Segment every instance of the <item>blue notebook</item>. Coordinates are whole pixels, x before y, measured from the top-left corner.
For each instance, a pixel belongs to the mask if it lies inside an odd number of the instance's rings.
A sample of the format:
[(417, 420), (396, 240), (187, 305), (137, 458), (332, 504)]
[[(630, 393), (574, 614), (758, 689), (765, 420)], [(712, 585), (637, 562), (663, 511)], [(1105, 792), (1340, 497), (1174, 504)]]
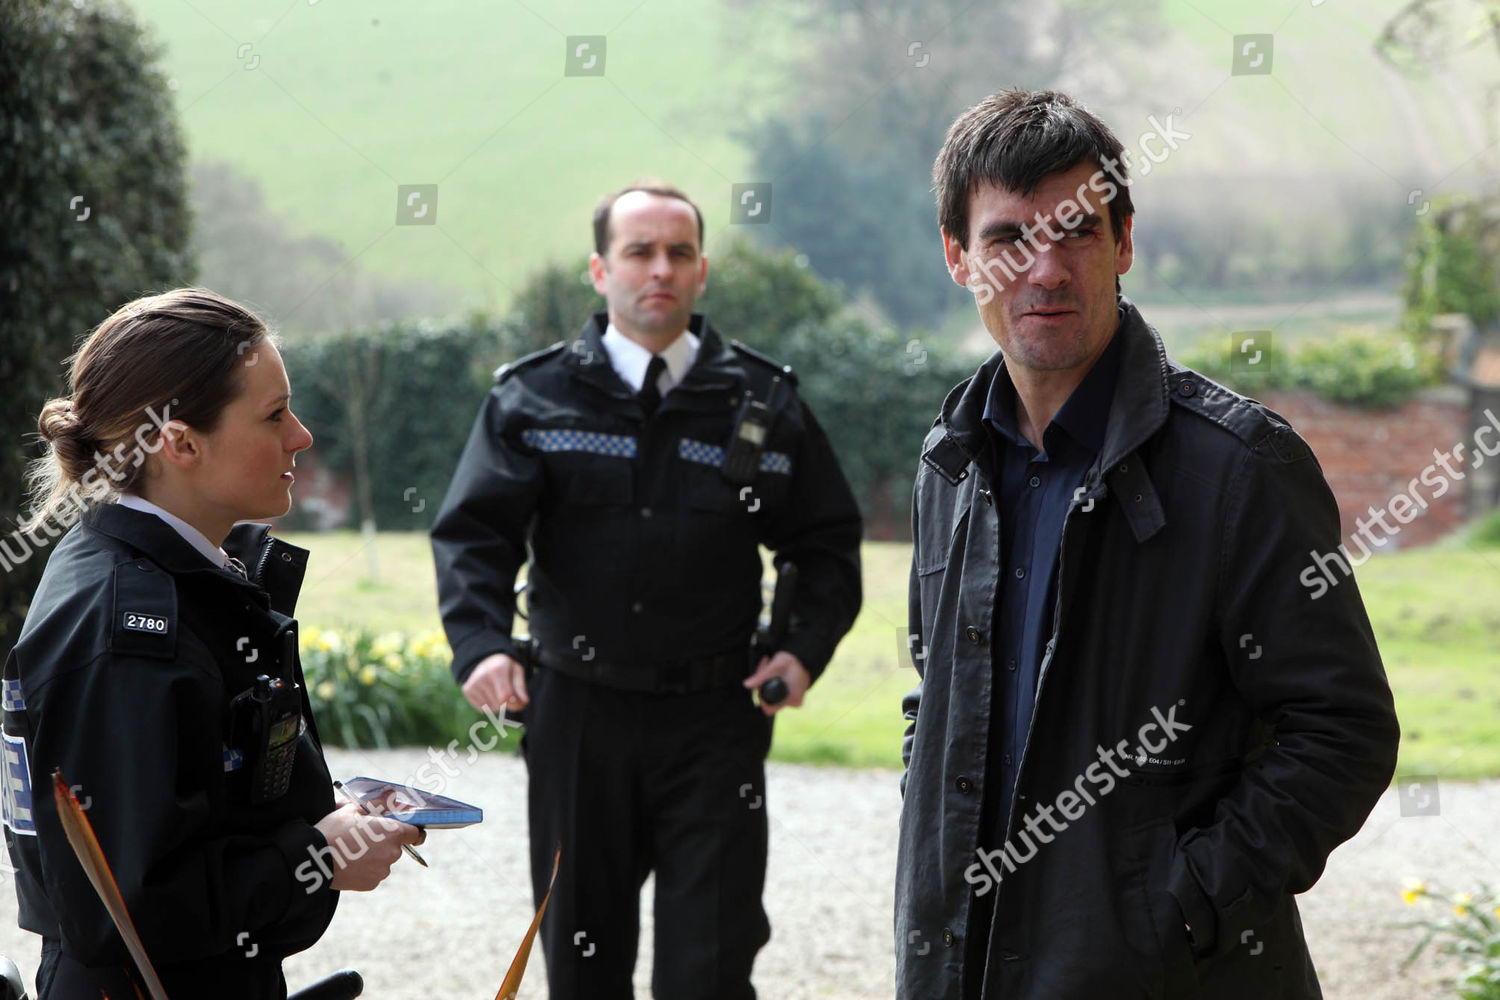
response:
[(480, 823), (483, 817), (482, 809), (470, 804), (398, 783), (363, 777), (356, 777), (343, 784), (346, 790), (365, 804), (372, 813), (428, 829), (447, 829), (463, 827)]

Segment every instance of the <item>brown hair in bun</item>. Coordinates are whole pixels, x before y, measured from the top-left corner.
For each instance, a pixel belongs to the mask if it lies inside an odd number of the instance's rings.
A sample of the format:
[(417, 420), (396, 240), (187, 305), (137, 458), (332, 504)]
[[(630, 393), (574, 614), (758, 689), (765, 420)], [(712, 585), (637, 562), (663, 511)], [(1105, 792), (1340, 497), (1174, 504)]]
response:
[(161, 425), (173, 419), (211, 433), (225, 407), (242, 389), (244, 357), (273, 335), (254, 311), (204, 288), (182, 288), (128, 302), (98, 326), (69, 361), (69, 396), (48, 401), (38, 416), (38, 429), (48, 451), (27, 471), (32, 507), (25, 529), (33, 532), (47, 520), (71, 521), (83, 505), (134, 490), (144, 472), (146, 456), (158, 450)]

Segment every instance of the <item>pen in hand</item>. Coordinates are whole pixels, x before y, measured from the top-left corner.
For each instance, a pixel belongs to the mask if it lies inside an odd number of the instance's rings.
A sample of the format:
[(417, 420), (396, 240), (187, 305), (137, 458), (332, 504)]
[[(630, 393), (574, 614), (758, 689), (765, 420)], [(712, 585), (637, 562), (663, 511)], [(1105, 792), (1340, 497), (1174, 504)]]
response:
[[(351, 802), (360, 808), (363, 813), (372, 816), (377, 816), (365, 802), (348, 791), (341, 781), (335, 780), (332, 786), (340, 792)], [(403, 851), (424, 868), (430, 867), (423, 857), (410, 845), (402, 844)]]

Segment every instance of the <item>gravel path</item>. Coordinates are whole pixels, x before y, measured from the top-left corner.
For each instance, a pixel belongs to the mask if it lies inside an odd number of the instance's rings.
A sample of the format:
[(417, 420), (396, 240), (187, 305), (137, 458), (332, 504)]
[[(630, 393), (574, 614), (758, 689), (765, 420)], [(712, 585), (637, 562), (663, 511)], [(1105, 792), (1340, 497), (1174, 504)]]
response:
[[(473, 762), (456, 761), (449, 792), (485, 807), (487, 821), (475, 829), (433, 832), (423, 850), (431, 870), (404, 861), (375, 894), (346, 894), (329, 933), (311, 952), (287, 961), (288, 980), (294, 989), (342, 966), (362, 971), (371, 1000), (491, 1000), (531, 916), (524, 825), (525, 767), (517, 757), (493, 752)], [(766, 898), (774, 935), (757, 962), (756, 985), (766, 1000), (890, 1000), (893, 971), (891, 897), (899, 798), (895, 773), (772, 765), (767, 783), (771, 823), (771, 857)], [(1395, 971), (1418, 932), (1391, 926), (1418, 914), (1398, 899), (1405, 878), (1418, 876), (1453, 889), (1473, 889), (1478, 881), (1500, 885), (1500, 782), (1442, 785), (1440, 816), (1402, 817), (1394, 790), (1384, 796), (1359, 836), (1335, 852), (1323, 880), (1301, 900), (1306, 930), (1328, 1000), (1414, 1000), (1440, 996), (1447, 960), (1425, 958), (1406, 976)], [(334, 752), (328, 754), (335, 775), (410, 776), (427, 761), (426, 751)], [(35, 970), (38, 939), (14, 928), (14, 898), (7, 884), (0, 899), (0, 952), (16, 958), (28, 974)], [(642, 954), (636, 977), (638, 999), (650, 997), (650, 882), (643, 905)], [(538, 950), (521, 996), (545, 998), (545, 977)]]

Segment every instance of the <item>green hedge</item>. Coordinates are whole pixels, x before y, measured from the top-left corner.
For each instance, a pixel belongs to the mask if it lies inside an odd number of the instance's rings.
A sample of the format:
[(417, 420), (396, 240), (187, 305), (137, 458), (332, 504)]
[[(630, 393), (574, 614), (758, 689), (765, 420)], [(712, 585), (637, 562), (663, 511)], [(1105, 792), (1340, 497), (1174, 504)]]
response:
[(1397, 407), (1421, 388), (1441, 381), (1442, 367), (1439, 356), (1408, 338), (1397, 335), (1349, 334), (1325, 340), (1309, 341), (1290, 349), (1278, 347), (1267, 352), (1254, 367), (1243, 364), (1231, 349), (1203, 350), (1184, 355), (1182, 363), (1230, 387), (1250, 395), (1269, 390), (1301, 390), (1336, 403), (1369, 408)]
[[(354, 477), (356, 426), (362, 413), (367, 424), (372, 496), (378, 527), (398, 530), (427, 529), (444, 493), (493, 369), (503, 362), (577, 334), (590, 312), (603, 307), (603, 299), (581, 280), (586, 264), (546, 266), (519, 296), (516, 310), (499, 322), (476, 316), (456, 325), (427, 322), (389, 325), (288, 345), (284, 351), (299, 416), (315, 433), (318, 460), (334, 474)], [(804, 395), (826, 430), (868, 518), (904, 538), (911, 481), (922, 439), (947, 391), (973, 370), (934, 342), (870, 323), (845, 308), (839, 288), (819, 280), (788, 252), (763, 252), (740, 240), (710, 261), (709, 289), (699, 304), (720, 332), (794, 367)], [(307, 524), (305, 509), (294, 521)]]
[[(449, 326), (435, 321), (395, 323), (284, 346), (284, 358), (294, 393), (294, 409), (314, 435), (317, 460), (333, 474), (349, 477), (353, 487), (360, 427), (364, 427), (372, 507), (378, 527), (390, 530), (428, 529), (451, 478), (455, 465), (494, 370), (505, 359), (497, 330), (478, 318)], [(294, 528), (309, 523), (311, 512), (295, 508), (287, 523)], [(351, 516), (357, 525), (361, 513), (356, 505)]]
[[(148, 292), (189, 283), (193, 276), (184, 172), (184, 149), (154, 45), (148, 44), (131, 14), (121, 6), (84, 0), (5, 0), (0, 5), (0, 138), (8, 152), (0, 160), (0, 241), (0, 285), (6, 296), (0, 319), (0, 429), (8, 445), (0, 451), (0, 532), (10, 532), (23, 507), (22, 475), (25, 462), (41, 453), (35, 443), (36, 417), (45, 398), (65, 392), (63, 363), (80, 338), (124, 302)], [(23, 619), (44, 560), (33, 559), (6, 575), (0, 594), (0, 657), (4, 656)]]

